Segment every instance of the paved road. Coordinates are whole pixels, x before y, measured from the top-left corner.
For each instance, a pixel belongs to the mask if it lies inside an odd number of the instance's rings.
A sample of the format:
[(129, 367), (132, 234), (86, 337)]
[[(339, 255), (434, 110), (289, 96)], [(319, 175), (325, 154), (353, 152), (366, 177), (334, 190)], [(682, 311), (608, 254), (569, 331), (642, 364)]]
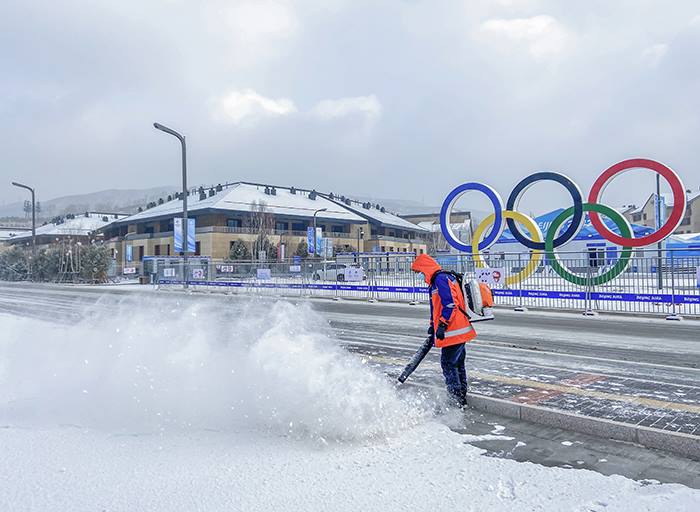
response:
[[(526, 313), (498, 310), (497, 321), (478, 325), (479, 338), (467, 346), (471, 392), (696, 435), (700, 421), (700, 322), (671, 323), (666, 321), (616, 317), (587, 318), (572, 314)], [(473, 433), (480, 433), (499, 423), (524, 446), (509, 440), (491, 440), (481, 444), (490, 454), (554, 465), (590, 468), (605, 473), (616, 472), (637, 478), (652, 478), (663, 481), (677, 481), (700, 488), (700, 464), (682, 458), (627, 445), (509, 420), (471, 411), (466, 416), (466, 429)], [(350, 351), (360, 354), (387, 374), (397, 374), (425, 336), (427, 307), (312, 299), (311, 306), (327, 319), (330, 327)], [(148, 299), (212, 301), (220, 306), (223, 297), (218, 294), (184, 295), (180, 292), (155, 292), (151, 287), (110, 287), (106, 294), (112, 299), (105, 301), (105, 289), (79, 287), (1, 284), (0, 289), (0, 312), (52, 319), (56, 321), (72, 323), (120, 296), (146, 295)], [(438, 351), (434, 350), (411, 379), (412, 383), (441, 391), (442, 385), (438, 362)], [(226, 296), (225, 300), (238, 302), (247, 298)], [(574, 444), (562, 445), (561, 440)]]

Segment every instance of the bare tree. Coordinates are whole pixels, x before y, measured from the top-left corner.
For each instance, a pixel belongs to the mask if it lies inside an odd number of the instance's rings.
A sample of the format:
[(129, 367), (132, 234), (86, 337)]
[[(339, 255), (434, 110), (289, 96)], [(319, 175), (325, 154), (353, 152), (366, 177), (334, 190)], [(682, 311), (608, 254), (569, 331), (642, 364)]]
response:
[(246, 226), (250, 228), (252, 234), (258, 235), (253, 243), (252, 255), (254, 259), (258, 259), (261, 251), (265, 251), (266, 257), (269, 257), (272, 253), (271, 246), (273, 245), (269, 238), (274, 232), (274, 216), (268, 210), (265, 202), (254, 202), (251, 206), (251, 211), (245, 220)]

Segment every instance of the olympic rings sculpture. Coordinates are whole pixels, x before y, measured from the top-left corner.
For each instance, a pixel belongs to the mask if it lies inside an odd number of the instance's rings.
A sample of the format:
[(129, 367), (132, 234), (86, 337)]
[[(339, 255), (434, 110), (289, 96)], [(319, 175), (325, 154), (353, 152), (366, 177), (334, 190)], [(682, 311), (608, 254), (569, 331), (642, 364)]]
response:
[[(585, 203), (578, 185), (565, 175), (555, 172), (539, 172), (529, 175), (515, 186), (504, 205), (500, 195), (494, 188), (476, 181), (462, 184), (453, 189), (444, 200), (440, 215), (441, 230), (448, 243), (457, 250), (471, 254), (478, 268), (487, 266), (481, 254), (494, 245), (500, 238), (506, 225), (515, 239), (531, 251), (530, 260), (520, 271), (506, 278), (505, 285), (513, 285), (530, 277), (537, 269), (544, 253), (553, 270), (567, 281), (583, 286), (603, 284), (619, 276), (628, 266), (633, 249), (655, 244), (667, 238), (677, 229), (684, 217), (686, 207), (685, 187), (678, 174), (665, 165), (650, 159), (637, 158), (622, 161), (611, 166), (596, 179)], [(636, 239), (628, 220), (614, 209), (598, 202), (605, 189), (612, 179), (626, 172), (645, 169), (653, 171), (665, 179), (670, 186), (673, 194), (673, 208), (666, 222), (657, 231)], [(582, 277), (574, 274), (562, 263), (556, 250), (576, 238), (584, 224), (586, 213), (596, 231), (607, 241), (623, 248), (616, 263), (599, 275)], [(532, 218), (518, 211), (520, 200), (524, 193), (538, 181), (552, 181), (564, 187), (571, 197), (573, 205), (559, 214), (544, 234)], [(450, 218), (457, 201), (470, 190), (484, 194), (492, 204), (495, 211), (481, 222), (474, 232), (469, 245), (458, 239), (452, 228)], [(611, 220), (620, 233), (614, 233), (601, 219), (601, 215)], [(565, 228), (561, 229), (570, 217), (572, 222)], [(518, 225), (522, 225), (530, 236), (523, 233)]]

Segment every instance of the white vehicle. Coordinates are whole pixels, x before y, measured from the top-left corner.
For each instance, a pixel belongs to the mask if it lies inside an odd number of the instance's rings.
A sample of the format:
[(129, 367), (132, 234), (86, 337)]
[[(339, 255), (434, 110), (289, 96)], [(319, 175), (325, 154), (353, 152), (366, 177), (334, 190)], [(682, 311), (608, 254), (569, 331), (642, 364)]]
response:
[(366, 275), (363, 268), (357, 266), (333, 263), (323, 264), (323, 268), (318, 269), (314, 272), (313, 277), (314, 280), (334, 281), (343, 282), (347, 280), (350, 281), (361, 281), (366, 279)]

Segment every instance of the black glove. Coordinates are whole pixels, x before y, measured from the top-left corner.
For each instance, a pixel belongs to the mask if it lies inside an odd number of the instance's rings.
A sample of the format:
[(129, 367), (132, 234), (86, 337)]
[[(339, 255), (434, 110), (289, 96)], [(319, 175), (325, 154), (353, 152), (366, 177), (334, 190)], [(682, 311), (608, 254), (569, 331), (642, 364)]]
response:
[(434, 333), (434, 329), (433, 325), (430, 325), (428, 330), (427, 333), (432, 336)]
[(438, 326), (438, 327), (435, 333), (435, 337), (440, 340), (444, 340), (445, 336), (445, 332), (447, 328), (446, 324), (441, 322)]

